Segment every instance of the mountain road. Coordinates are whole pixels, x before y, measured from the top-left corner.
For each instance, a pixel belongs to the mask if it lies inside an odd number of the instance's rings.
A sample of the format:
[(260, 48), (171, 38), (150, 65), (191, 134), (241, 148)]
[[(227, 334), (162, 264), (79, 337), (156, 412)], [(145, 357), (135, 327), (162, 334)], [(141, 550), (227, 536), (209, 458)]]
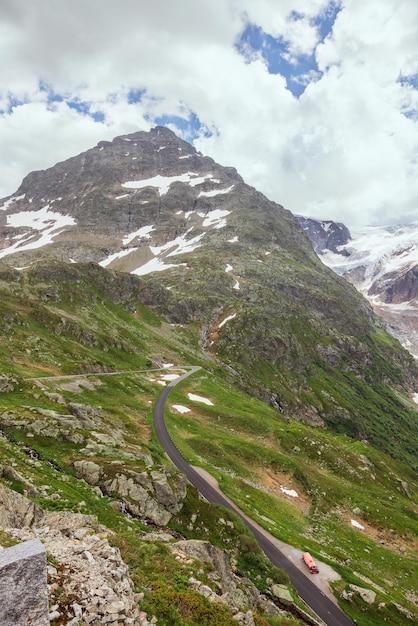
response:
[(274, 565), (285, 570), (299, 595), (310, 609), (328, 626), (353, 626), (354, 622), (328, 597), (313, 583), (305, 573), (297, 568), (295, 564), (285, 556), (277, 544), (279, 543), (273, 536), (252, 520), (227, 497), (222, 492), (214, 480), (207, 476), (206, 472), (200, 471), (189, 464), (176, 447), (169, 434), (164, 419), (164, 407), (168, 396), (174, 386), (201, 368), (191, 365), (188, 372), (180, 376), (168, 384), (159, 396), (154, 407), (154, 425), (157, 436), (167, 455), (176, 467), (184, 473), (189, 481), (208, 502), (221, 505), (235, 512), (244, 522), (254, 535), (264, 553)]

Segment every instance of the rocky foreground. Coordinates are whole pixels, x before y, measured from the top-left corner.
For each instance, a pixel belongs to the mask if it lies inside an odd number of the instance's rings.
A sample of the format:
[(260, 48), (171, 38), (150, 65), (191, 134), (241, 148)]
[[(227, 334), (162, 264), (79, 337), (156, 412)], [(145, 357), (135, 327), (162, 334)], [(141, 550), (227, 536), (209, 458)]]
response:
[[(128, 566), (123, 560), (119, 549), (111, 545), (112, 531), (98, 524), (96, 516), (64, 511), (46, 513), (27, 498), (7, 488), (0, 486), (0, 524), (13, 539), (20, 542), (37, 538), (44, 544), (48, 558), (48, 592), (51, 622), (61, 626), (78, 626), (81, 622), (89, 626), (149, 626), (157, 623), (157, 618), (141, 610), (141, 602), (144, 598), (144, 593), (135, 593)], [(244, 626), (255, 626), (251, 607), (268, 615), (275, 616), (289, 614), (271, 599), (259, 593), (251, 581), (236, 576), (225, 552), (206, 541), (190, 540), (176, 540), (167, 530), (145, 534), (143, 541), (162, 541), (168, 545), (178, 561), (186, 565), (199, 561), (210, 565), (212, 571), (209, 576), (212, 585), (205, 584), (191, 576), (188, 581), (191, 587), (210, 600), (230, 607), (235, 622)], [(315, 620), (293, 605), (292, 597), (284, 585), (272, 584), (271, 594), (281, 605), (299, 613), (299, 618), (305, 623), (316, 624)]]

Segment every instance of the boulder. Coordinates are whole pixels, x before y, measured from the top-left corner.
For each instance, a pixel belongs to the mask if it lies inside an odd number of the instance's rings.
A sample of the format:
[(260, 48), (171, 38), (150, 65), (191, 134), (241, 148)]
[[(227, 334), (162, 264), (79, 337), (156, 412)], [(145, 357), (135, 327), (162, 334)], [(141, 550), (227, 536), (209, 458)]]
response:
[(191, 557), (210, 564), (213, 568), (213, 572), (209, 575), (213, 580), (221, 594), (215, 592), (206, 585), (194, 585), (198, 592), (207, 597), (210, 601), (227, 605), (230, 609), (235, 611), (247, 607), (249, 603), (257, 604), (258, 598), (254, 597), (253, 589), (247, 590), (248, 594), (237, 586), (226, 553), (209, 542), (200, 540), (182, 540), (168, 546), (171, 551), (179, 556), (184, 558)]
[[(46, 513), (45, 524), (36, 528), (11, 529), (10, 533), (16, 538), (22, 540), (35, 537), (43, 542), (45, 548), (55, 559), (57, 566), (48, 568), (49, 583), (44, 579), (45, 589), (49, 587), (50, 613), (49, 617), (69, 626), (78, 626), (82, 623), (91, 626), (140, 626), (149, 626), (148, 620), (141, 621), (138, 606), (139, 597), (134, 592), (134, 587), (129, 575), (129, 568), (123, 560), (119, 550), (108, 542), (106, 535), (111, 533), (98, 525), (96, 516), (76, 514), (68, 511)], [(26, 626), (30, 622), (7, 621), (0, 619), (1, 626)], [(31, 621), (32, 626), (49, 626), (49, 621), (40, 623)]]
[(36, 538), (6, 549), (1, 552), (0, 569), (0, 623), (5, 625), (22, 626), (29, 624), (33, 626), (49, 626), (48, 590), (47, 584), (46, 554), (44, 545)]
[(286, 585), (280, 584), (274, 584), (271, 589), (272, 593), (283, 605), (288, 606), (293, 605), (293, 599), (289, 590)]
[(45, 513), (41, 524), (37, 524), (37, 526), (50, 527), (60, 531), (66, 534), (72, 533), (79, 529), (88, 527), (94, 529), (98, 529), (98, 523), (97, 516), (93, 515), (87, 515), (79, 513), (75, 513), (68, 511), (52, 511)]
[(70, 413), (82, 422), (90, 425), (94, 424), (96, 418), (100, 417), (100, 415), (95, 408), (88, 405), (76, 403), (70, 403), (66, 406)]
[(239, 624), (243, 626), (255, 626), (254, 618), (253, 617), (253, 613), (250, 611), (248, 611), (245, 613), (240, 612), (233, 616), (233, 620), (234, 620)]
[(0, 484), (0, 528), (8, 528), (12, 527), (19, 528), (38, 524), (43, 518), (44, 514), (41, 508), (36, 505), (32, 501), (18, 493)]
[(14, 391), (14, 387), (17, 381), (12, 376), (8, 375), (1, 375), (0, 378), (0, 393), (9, 393)]
[(225, 552), (211, 544), (210, 542), (202, 540), (181, 540), (169, 546), (175, 552), (179, 551), (189, 556), (211, 565), (219, 576), (223, 591), (230, 591), (236, 587), (232, 574), (228, 558)]
[(376, 598), (376, 593), (373, 591), (369, 589), (360, 587), (352, 584), (351, 585), (350, 583), (349, 588), (352, 592), (357, 593), (361, 596), (362, 600), (368, 604), (371, 605), (375, 602)]
[(85, 480), (89, 485), (95, 485), (99, 482), (101, 474), (101, 467), (97, 464), (92, 461), (84, 460), (80, 460), (73, 463), (76, 473), (77, 478), (81, 478)]
[(123, 498), (126, 511), (136, 516), (148, 519), (160, 526), (165, 526), (174, 514), (178, 513), (183, 506), (182, 501), (187, 494), (186, 480), (183, 475), (164, 468), (158, 470), (138, 473), (133, 471), (125, 473), (118, 473), (114, 478), (103, 482), (103, 488), (110, 494), (117, 494)]
[(343, 590), (341, 594), (341, 598), (347, 602), (351, 602), (354, 594), (359, 594), (362, 600), (366, 603), (370, 605), (374, 603), (376, 599), (376, 593), (370, 589), (364, 588), (351, 584), (349, 584), (347, 589)]
[(6, 466), (4, 467), (0, 466), (0, 476), (4, 476), (6, 479), (14, 481), (20, 483), (24, 486), (24, 491), (26, 496), (33, 498), (39, 496), (39, 492), (31, 483), (31, 482), (24, 477), (19, 473), (11, 466)]

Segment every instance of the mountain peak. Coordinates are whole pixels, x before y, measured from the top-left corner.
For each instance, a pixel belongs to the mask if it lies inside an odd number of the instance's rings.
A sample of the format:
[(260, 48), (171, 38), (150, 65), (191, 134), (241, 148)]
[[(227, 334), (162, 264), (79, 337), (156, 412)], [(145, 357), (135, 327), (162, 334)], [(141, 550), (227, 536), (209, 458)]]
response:
[(16, 193), (0, 204), (3, 227), (3, 239), (0, 258), (13, 265), (28, 265), (41, 254), (67, 261), (94, 261), (118, 267), (117, 256), (135, 244), (136, 259), (125, 259), (123, 266), (133, 271), (156, 256), (150, 249), (167, 245), (181, 237), (183, 242), (196, 239), (208, 229), (221, 228), (219, 218), (224, 220), (231, 211), (231, 198), (243, 181), (234, 168), (221, 166), (212, 159), (197, 152), (194, 147), (176, 136), (171, 130), (158, 126), (149, 132), (142, 131), (117, 137), (112, 141), (103, 141), (87, 151), (45, 170), (34, 172), (26, 176)]

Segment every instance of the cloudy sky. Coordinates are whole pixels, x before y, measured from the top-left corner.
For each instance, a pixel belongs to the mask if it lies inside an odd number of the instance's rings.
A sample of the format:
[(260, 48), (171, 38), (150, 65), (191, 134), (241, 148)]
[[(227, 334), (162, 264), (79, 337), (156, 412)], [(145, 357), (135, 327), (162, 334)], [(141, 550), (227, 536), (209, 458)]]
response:
[(0, 0), (0, 198), (14, 193), (27, 172), (48, 167), (95, 145), (98, 141), (165, 124), (223, 165), (234, 165), (246, 181), (293, 212), (323, 219), (333, 219), (349, 225), (394, 223), (418, 218), (418, 0)]

